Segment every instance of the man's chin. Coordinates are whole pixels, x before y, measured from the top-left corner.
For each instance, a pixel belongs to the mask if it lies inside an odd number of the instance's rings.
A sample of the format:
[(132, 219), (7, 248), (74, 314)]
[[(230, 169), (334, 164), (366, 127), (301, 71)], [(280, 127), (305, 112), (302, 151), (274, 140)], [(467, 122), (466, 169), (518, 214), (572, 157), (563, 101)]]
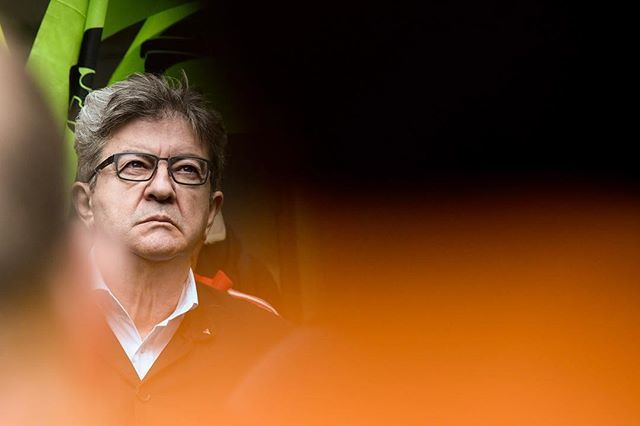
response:
[(176, 246), (175, 244), (169, 245), (159, 244), (147, 244), (134, 246), (132, 252), (139, 257), (149, 261), (158, 262), (163, 262), (170, 261), (176, 258), (189, 255), (186, 252), (186, 247), (180, 246)]

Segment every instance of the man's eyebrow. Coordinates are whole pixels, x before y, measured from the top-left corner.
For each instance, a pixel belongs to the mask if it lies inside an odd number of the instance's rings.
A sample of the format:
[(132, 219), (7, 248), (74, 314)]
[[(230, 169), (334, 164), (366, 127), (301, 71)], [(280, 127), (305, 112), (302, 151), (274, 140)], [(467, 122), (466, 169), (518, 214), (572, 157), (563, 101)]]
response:
[(136, 147), (134, 143), (133, 145), (127, 145), (127, 147), (123, 148), (116, 152), (121, 153), (144, 153), (153, 154), (150, 152), (148, 152), (148, 148), (144, 147)]
[(173, 157), (195, 157), (202, 158), (206, 159), (206, 154), (201, 154), (188, 152), (186, 153), (181, 153), (170, 156)]
[(135, 148), (131, 149), (122, 149), (124, 150), (118, 152), (122, 153), (138, 153), (153, 154), (144, 150), (140, 149), (136, 149)]
[[(194, 157), (208, 159), (206, 154), (191, 152), (182, 152), (175, 154), (169, 156), (172, 157)], [(134, 153), (147, 154), (157, 156), (159, 155), (143, 149), (131, 148), (127, 148), (129, 149), (124, 149), (118, 152), (121, 153)]]

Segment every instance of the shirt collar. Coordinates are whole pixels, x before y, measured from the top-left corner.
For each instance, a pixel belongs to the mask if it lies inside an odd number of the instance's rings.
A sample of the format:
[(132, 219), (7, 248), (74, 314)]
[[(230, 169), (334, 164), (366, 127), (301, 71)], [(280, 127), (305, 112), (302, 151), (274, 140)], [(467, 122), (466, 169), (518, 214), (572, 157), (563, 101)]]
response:
[[(190, 267), (187, 278), (175, 309), (166, 319), (156, 325), (166, 326), (168, 322), (194, 309), (198, 306), (198, 297), (196, 283), (192, 269)], [(100, 290), (105, 292), (109, 295), (111, 300), (121, 309), (118, 309), (128, 317), (128, 313), (106, 284), (99, 270), (95, 261), (95, 255), (93, 247), (89, 253), (90, 263), (93, 271), (91, 283), (91, 288), (95, 290)], [(113, 308), (109, 310), (113, 313)]]
[(177, 317), (182, 315), (197, 307), (198, 305), (198, 298), (196, 284), (192, 270), (189, 269), (187, 280), (183, 289), (175, 310), (170, 316), (158, 325), (166, 325), (170, 321)]

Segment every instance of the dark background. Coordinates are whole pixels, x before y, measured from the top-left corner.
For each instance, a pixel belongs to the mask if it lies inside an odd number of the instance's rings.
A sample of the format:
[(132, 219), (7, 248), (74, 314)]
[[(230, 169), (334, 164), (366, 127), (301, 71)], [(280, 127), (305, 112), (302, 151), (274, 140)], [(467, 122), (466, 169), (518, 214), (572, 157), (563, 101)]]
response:
[[(396, 242), (399, 227), (433, 221), (436, 230), (440, 221), (418, 213), (411, 221), (401, 215), (428, 206), (446, 211), (443, 217), (480, 215), (482, 209), (508, 210), (510, 201), (520, 199), (528, 209), (553, 196), (559, 206), (565, 201), (600, 200), (595, 205), (615, 208), (621, 201), (601, 195), (620, 192), (638, 200), (637, 149), (632, 90), (634, 49), (629, 32), (633, 25), (623, 24), (624, 12), (580, 3), (544, 0), (413, 2), (308, 1), (277, 0), (266, 2), (208, 1), (204, 11), (178, 24), (171, 31), (191, 33), (197, 40), (193, 47), (210, 57), (212, 68), (204, 73), (218, 87), (221, 96), (212, 100), (230, 122), (228, 167), (225, 173), (225, 220), (247, 252), (269, 271), (283, 297), (283, 306), (259, 291), (247, 290), (276, 304), (288, 318), (298, 319), (318, 310), (313, 306), (319, 294), (335, 284), (330, 276), (325, 283), (311, 279), (335, 265), (315, 252), (334, 254), (344, 240), (362, 241), (362, 248), (388, 246), (370, 235), (385, 231)], [(44, 0), (25, 0), (19, 3), (1, 2), (5, 16), (30, 45), (48, 3)], [(137, 24), (107, 39), (101, 47), (95, 88), (103, 86), (141, 26)], [(363, 253), (355, 249), (335, 261), (355, 260)], [(419, 250), (405, 250), (409, 259)], [(404, 236), (419, 235), (411, 228)], [(544, 216), (545, 209), (536, 210), (536, 216)], [(363, 264), (383, 265), (383, 260)], [(439, 207), (450, 202), (458, 207)], [(500, 193), (508, 202), (500, 203)]]
[(610, 185), (636, 185), (636, 149), (630, 129), (630, 113), (622, 106), (626, 90), (623, 39), (612, 32), (616, 24), (607, 22), (605, 11), (554, 1), (459, 1), (418, 3), (388, 2), (377, 5), (366, 2), (330, 2), (216, 2), (209, 5), (203, 37), (214, 63), (221, 65), (226, 80), (243, 105), (249, 106), (253, 129), (271, 137), (269, 144), (262, 144), (258, 155), (273, 166), (279, 176), (290, 177), (286, 170), (314, 185), (338, 189), (413, 189), (539, 181), (546, 182), (588, 181)]
[[(232, 131), (240, 157), (255, 156), (276, 179), (301, 179), (314, 186), (354, 189), (445, 187), (480, 183), (503, 184), (517, 180), (554, 182), (583, 181), (616, 185), (637, 184), (636, 149), (631, 108), (625, 107), (636, 97), (630, 93), (633, 59), (630, 32), (624, 10), (575, 2), (534, 0), (508, 1), (453, 1), (421, 2), (307, 1), (277, 0), (266, 2), (242, 1), (205, 1), (205, 12), (184, 23), (202, 44), (198, 47), (213, 60), (212, 78), (225, 88), (226, 102), (241, 106), (242, 131)], [(47, 0), (26, 0), (19, 3), (0, 1), (5, 21), (30, 45), (47, 5)], [(105, 82), (140, 27), (136, 25), (113, 36), (101, 49), (96, 86)], [(267, 143), (241, 143), (258, 138)]]

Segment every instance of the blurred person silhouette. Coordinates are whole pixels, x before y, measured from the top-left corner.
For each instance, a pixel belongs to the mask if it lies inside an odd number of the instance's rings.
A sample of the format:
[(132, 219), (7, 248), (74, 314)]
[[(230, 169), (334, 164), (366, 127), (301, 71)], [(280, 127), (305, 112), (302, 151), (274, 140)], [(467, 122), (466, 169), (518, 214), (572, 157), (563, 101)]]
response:
[[(76, 396), (74, 385), (64, 373), (67, 353), (66, 326), (82, 317), (80, 305), (72, 301), (75, 284), (81, 281), (83, 270), (78, 255), (80, 242), (66, 229), (63, 166), (63, 143), (60, 130), (54, 124), (53, 118), (36, 86), (6, 50), (0, 48), (0, 175), (0, 378), (0, 424), (67, 424), (71, 418), (79, 419), (84, 406)], [(71, 313), (65, 317), (58, 315), (64, 309)]]
[(196, 282), (191, 266), (197, 250), (202, 244), (222, 203), (221, 181), (226, 136), (221, 117), (209, 107), (203, 96), (188, 86), (187, 82), (149, 74), (134, 74), (127, 79), (89, 94), (76, 122), (76, 151), (78, 155), (78, 177), (72, 193), (76, 213), (86, 229), (92, 244), (89, 254), (93, 276), (91, 284), (106, 333), (92, 359), (100, 404), (121, 424), (210, 424), (217, 415), (216, 407), (261, 354), (287, 334), (290, 327), (277, 316), (217, 289)]

